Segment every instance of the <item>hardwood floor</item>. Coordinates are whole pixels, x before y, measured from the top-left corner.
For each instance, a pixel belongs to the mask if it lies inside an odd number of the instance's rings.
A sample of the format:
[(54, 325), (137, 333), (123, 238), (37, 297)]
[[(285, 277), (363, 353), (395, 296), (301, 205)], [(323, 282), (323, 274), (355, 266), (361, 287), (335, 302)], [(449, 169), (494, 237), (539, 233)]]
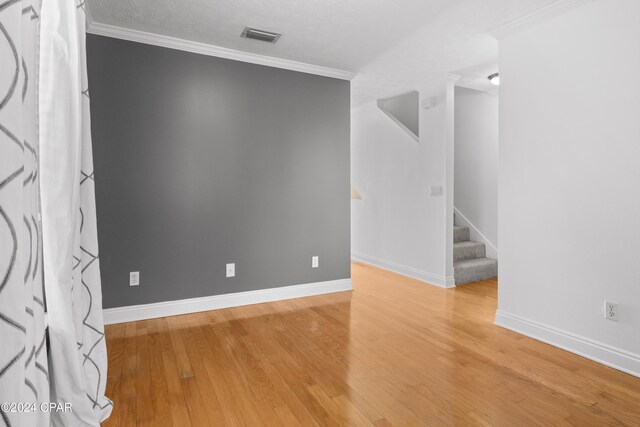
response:
[(640, 379), (493, 325), (497, 299), (497, 282), (490, 280), (446, 290), (355, 262), (352, 268), (354, 291), (110, 326), (106, 329), (109, 363), (107, 395), (115, 401), (114, 412), (104, 426), (123, 426), (322, 425), (500, 425), (509, 426), (532, 425), (640, 425)]

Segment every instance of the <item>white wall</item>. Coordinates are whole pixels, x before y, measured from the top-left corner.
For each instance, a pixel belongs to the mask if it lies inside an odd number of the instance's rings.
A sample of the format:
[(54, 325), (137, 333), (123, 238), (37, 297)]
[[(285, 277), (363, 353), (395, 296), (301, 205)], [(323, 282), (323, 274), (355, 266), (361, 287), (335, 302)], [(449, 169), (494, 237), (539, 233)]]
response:
[[(486, 31), (517, 19), (557, 0), (463, 0), (453, 2), (441, 13), (425, 18), (425, 25), (363, 67), (352, 81), (352, 107), (359, 107), (352, 111), (352, 182), (362, 195), (362, 200), (352, 202), (352, 248), (354, 257), (378, 264), (432, 283), (453, 285), (452, 236), (454, 163), (453, 142), (453, 77), (447, 73), (464, 74), (468, 79), (478, 69), (498, 63), (498, 42)], [(375, 101), (411, 91), (419, 90), (421, 100), (437, 97), (438, 107), (420, 111), (420, 141), (416, 143), (387, 117), (375, 108)], [(443, 196), (430, 198), (428, 191), (430, 185), (443, 186)]]
[[(640, 78), (640, 2), (636, 0), (597, 0), (532, 27), (507, 36), (500, 41), (500, 205), (499, 209), (500, 245), (500, 275), (498, 323), (640, 375)], [(619, 323), (603, 319), (603, 302), (606, 298), (620, 304)]]
[[(498, 233), (498, 96), (460, 87), (455, 87), (455, 148), (454, 163), (455, 179), (454, 183), (455, 207), (472, 225), (472, 240), (486, 241), (488, 257), (497, 257)], [(482, 236), (476, 235), (478, 231)]]
[[(446, 191), (445, 160), (446, 153), (445, 140), (445, 91), (446, 83), (443, 78), (437, 106), (427, 110), (420, 110), (420, 139), (418, 143), (379, 109), (374, 101), (352, 110), (352, 182), (362, 196), (362, 200), (352, 200), (352, 251), (354, 259), (358, 259), (400, 272), (440, 286), (452, 285), (451, 272), (447, 272)], [(429, 187), (433, 186), (443, 186), (443, 196), (430, 197)]]

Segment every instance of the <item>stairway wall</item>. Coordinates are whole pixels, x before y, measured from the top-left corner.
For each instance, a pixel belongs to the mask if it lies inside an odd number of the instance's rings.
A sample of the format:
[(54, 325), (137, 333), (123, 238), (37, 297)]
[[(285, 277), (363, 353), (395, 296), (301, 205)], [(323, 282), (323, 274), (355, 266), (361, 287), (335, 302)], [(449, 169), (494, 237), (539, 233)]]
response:
[[(460, 87), (455, 87), (455, 146), (454, 150), (455, 196), (455, 206), (470, 224), (459, 224), (460, 225), (472, 226), (472, 240), (485, 240), (480, 237), (479, 232), (488, 242), (487, 248), (491, 257), (497, 258), (498, 234), (498, 96)], [(461, 221), (458, 216), (455, 221)]]
[[(453, 286), (453, 272), (447, 277), (446, 265), (447, 237), (447, 214), (445, 176), (445, 81), (437, 91), (421, 91), (421, 97), (425, 93), (439, 93), (437, 106), (428, 110), (420, 109), (420, 138), (417, 142), (392, 121), (379, 109), (374, 101), (352, 110), (351, 167), (352, 184), (361, 192), (362, 200), (351, 200), (352, 230), (352, 258), (399, 272), (439, 286)], [(429, 186), (443, 186), (442, 196), (430, 196)]]

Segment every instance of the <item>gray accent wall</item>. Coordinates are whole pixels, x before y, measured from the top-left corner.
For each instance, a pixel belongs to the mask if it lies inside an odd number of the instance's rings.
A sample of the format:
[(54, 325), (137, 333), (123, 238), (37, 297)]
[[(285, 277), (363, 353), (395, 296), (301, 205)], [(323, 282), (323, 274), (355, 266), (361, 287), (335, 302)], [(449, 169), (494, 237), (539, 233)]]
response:
[[(87, 45), (98, 224), (104, 308), (109, 308), (350, 278), (350, 82), (98, 36), (87, 35)], [(129, 271), (140, 271), (140, 287), (129, 287)], [(236, 278), (225, 278), (225, 263), (236, 262)], [(311, 269), (311, 256), (319, 256), (320, 268)]]

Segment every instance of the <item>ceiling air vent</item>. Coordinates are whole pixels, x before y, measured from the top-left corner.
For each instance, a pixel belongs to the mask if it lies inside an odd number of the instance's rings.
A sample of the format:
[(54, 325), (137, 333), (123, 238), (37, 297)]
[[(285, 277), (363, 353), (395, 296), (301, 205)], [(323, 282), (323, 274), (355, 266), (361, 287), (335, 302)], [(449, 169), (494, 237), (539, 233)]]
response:
[(280, 33), (277, 33), (258, 29), (249, 27), (245, 27), (244, 31), (242, 32), (241, 37), (251, 39), (272, 43), (272, 44), (277, 42), (281, 35)]

